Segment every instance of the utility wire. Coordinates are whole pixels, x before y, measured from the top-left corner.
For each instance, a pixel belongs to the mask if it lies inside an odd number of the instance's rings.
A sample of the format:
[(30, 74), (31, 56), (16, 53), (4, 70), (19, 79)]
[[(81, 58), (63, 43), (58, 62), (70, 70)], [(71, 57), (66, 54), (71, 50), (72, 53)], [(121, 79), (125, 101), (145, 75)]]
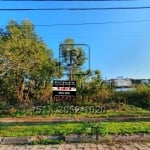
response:
[(92, 7), (86, 8), (0, 8), (0, 11), (40, 11), (38, 10), (43, 11), (93, 11), (97, 10), (95, 11), (100, 10), (135, 10), (146, 9), (150, 9), (150, 6), (142, 6), (138, 7), (101, 7), (93, 8), (95, 7), (91, 8)]
[[(68, 23), (60, 24), (62, 23), (54, 24), (36, 24), (33, 26), (38, 27), (48, 27), (63, 26), (77, 26), (92, 25), (96, 25), (111, 24), (117, 24), (130, 23), (145, 22), (150, 22), (150, 20), (127, 20), (125, 21), (115, 21), (101, 22), (91, 22), (77, 23)], [(4, 25), (0, 25), (2, 27), (6, 26)]]
[(56, 24), (42, 25), (34, 25), (37, 26), (75, 26), (90, 25), (96, 25), (111, 24), (116, 24), (129, 23), (144, 22), (150, 22), (150, 20), (135, 20), (131, 21), (132, 20), (128, 21), (115, 21), (101, 22), (93, 22), (79, 23), (75, 23), (69, 24), (71, 23), (67, 24)]
[(1, 1), (12, 1), (16, 2), (21, 1), (35, 1), (39, 2), (48, 1), (98, 1), (96, 2), (101, 1), (138, 1), (136, 0), (0, 0)]

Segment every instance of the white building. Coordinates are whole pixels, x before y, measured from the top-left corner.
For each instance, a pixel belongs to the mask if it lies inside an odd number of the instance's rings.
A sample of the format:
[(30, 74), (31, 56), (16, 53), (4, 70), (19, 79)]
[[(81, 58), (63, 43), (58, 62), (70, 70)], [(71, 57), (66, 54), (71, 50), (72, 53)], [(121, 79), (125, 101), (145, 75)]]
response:
[(128, 91), (132, 91), (136, 89), (131, 86), (133, 85), (131, 80), (127, 78), (119, 77), (118, 77), (115, 79), (114, 80), (115, 91), (125, 91), (123, 92)]
[(123, 78), (118, 78), (114, 80), (114, 86), (117, 87), (131, 87), (132, 85), (132, 81), (130, 79), (126, 78), (125, 79)]

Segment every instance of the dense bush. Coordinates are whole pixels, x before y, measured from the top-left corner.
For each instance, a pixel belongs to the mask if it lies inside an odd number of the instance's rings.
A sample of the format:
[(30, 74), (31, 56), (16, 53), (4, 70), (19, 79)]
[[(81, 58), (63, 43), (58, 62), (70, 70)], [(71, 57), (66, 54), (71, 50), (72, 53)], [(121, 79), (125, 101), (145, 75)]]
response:
[(127, 103), (128, 104), (133, 105), (144, 108), (150, 108), (150, 87), (146, 85), (142, 84), (140, 85), (135, 89), (137, 90), (126, 92), (117, 92), (116, 94), (116, 98), (120, 98), (121, 101), (126, 101)]

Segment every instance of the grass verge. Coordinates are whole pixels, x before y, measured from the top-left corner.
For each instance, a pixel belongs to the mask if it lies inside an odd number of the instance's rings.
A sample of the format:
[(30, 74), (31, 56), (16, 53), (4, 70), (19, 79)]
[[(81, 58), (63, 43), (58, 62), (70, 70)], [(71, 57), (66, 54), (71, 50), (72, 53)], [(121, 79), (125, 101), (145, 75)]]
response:
[(7, 137), (24, 136), (28, 136), (47, 135), (60, 135), (64, 136), (70, 134), (93, 134), (97, 133), (101, 135), (118, 134), (127, 134), (146, 133), (150, 133), (150, 122), (146, 122), (142, 121), (143, 122), (95, 122), (97, 123), (92, 122), (82, 123), (84, 122), (60, 123), (42, 124), (38, 125), (34, 125), (14, 124), (0, 124), (0, 137)]
[(48, 117), (48, 116), (60, 117), (62, 116), (65, 117), (107, 117), (128, 116), (150, 116), (150, 110), (139, 108), (141, 107), (138, 107), (130, 105), (124, 105), (121, 107), (113, 109), (112, 108), (108, 108), (104, 106), (88, 105), (78, 106), (74, 105), (62, 104), (53, 103), (55, 104), (44, 106), (36, 106), (25, 108), (18, 108), (12, 107), (6, 108), (1, 106), (0, 109), (0, 117), (18, 117), (39, 116), (43, 116)]

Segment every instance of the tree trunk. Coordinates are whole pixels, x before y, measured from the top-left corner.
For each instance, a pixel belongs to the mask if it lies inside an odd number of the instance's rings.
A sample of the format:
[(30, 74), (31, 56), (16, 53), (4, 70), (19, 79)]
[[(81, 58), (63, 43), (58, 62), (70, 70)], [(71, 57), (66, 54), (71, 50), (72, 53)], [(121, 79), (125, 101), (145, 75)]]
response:
[(23, 98), (25, 85), (22, 81), (21, 85), (17, 88), (17, 96), (18, 102), (19, 104), (23, 103)]

